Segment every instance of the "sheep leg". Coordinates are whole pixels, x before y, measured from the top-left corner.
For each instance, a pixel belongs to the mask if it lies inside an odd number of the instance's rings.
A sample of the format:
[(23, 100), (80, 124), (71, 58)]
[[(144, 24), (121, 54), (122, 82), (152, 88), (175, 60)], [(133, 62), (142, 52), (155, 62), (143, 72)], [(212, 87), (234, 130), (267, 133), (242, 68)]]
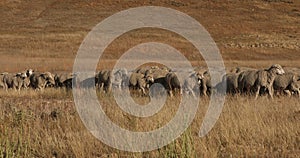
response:
[(111, 92), (112, 86), (112, 84), (110, 83), (108, 83), (106, 93)]
[(102, 81), (99, 85), (99, 91), (102, 91), (104, 88), (104, 83)]
[(4, 88), (7, 93), (8, 91), (8, 85), (6, 84), (4, 84)]
[(300, 91), (298, 87), (294, 84), (291, 85), (291, 89), (294, 93), (298, 93), (297, 94), (300, 99)]
[(205, 85), (203, 85), (203, 89), (202, 92), (204, 96), (207, 96), (207, 86)]
[(189, 87), (188, 89), (188, 93), (189, 91), (193, 97), (196, 97), (194, 92), (192, 88)]
[(196, 96), (193, 90), (191, 90), (191, 93), (194, 98), (196, 97)]
[(291, 93), (289, 90), (284, 90), (284, 93), (288, 95), (288, 97), (291, 97), (292, 94)]
[(272, 86), (268, 86), (267, 90), (268, 89), (269, 96), (270, 94), (271, 99), (273, 99), (273, 92), (274, 94)]
[(17, 91), (17, 86), (13, 84), (12, 87), (13, 90), (16, 91)]
[(171, 80), (168, 80), (167, 83), (168, 83), (168, 87), (167, 87), (169, 95), (171, 98), (173, 96), (172, 91)]
[(143, 95), (146, 95), (145, 89), (142, 87), (139, 88), (142, 90)]
[(122, 83), (121, 81), (118, 85), (118, 88), (120, 92), (122, 89)]
[(295, 94), (296, 92), (296, 96), (297, 94), (300, 99), (300, 90), (298, 88), (294, 88), (292, 90)]
[(18, 93), (19, 95), (20, 93), (21, 87), (20, 85), (17, 89)]
[(172, 89), (169, 89), (168, 92), (170, 97), (173, 97)]
[(18, 93), (20, 94), (21, 86), (22, 88), (22, 83), (18, 83), (17, 88)]
[(244, 84), (242, 82), (240, 86), (239, 84), (240, 88), (239, 86), (239, 91), (241, 94), (244, 93)]
[(260, 90), (261, 86), (257, 86), (256, 91), (255, 100), (257, 100)]
[(300, 99), (300, 90), (298, 89), (297, 90), (298, 96)]

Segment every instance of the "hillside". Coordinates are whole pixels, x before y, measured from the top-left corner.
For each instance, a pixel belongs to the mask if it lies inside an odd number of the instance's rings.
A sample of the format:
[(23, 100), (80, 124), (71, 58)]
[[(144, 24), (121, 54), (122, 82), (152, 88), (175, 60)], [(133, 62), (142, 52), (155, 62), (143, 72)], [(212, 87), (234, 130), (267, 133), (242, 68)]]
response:
[[(241, 65), (258, 67), (270, 65), (275, 62), (287, 66), (300, 66), (300, 1), (296, 0), (260, 0), (248, 1), (230, 0), (222, 2), (215, 1), (197, 0), (156, 0), (142, 1), (134, 0), (118, 1), (104, 0), (100, 2), (95, 0), (82, 1), (60, 0), (39, 1), (21, 0), (5, 0), (0, 2), (0, 12), (2, 16), (0, 18), (0, 55), (2, 59), (0, 63), (2, 66), (1, 71), (17, 71), (28, 67), (32, 67), (41, 70), (71, 70), (74, 58), (81, 43), (88, 32), (98, 23), (105, 18), (119, 11), (134, 7), (151, 5), (169, 7), (186, 13), (200, 22), (209, 32), (218, 45), (227, 66), (232, 66)], [(143, 29), (132, 31), (115, 40), (106, 51), (102, 59), (105, 59), (112, 64), (123, 52), (137, 44), (148, 41), (155, 41), (167, 43), (182, 51), (193, 64), (202, 64), (200, 55), (196, 55), (196, 50), (185, 40), (178, 36), (166, 31), (155, 29)]]

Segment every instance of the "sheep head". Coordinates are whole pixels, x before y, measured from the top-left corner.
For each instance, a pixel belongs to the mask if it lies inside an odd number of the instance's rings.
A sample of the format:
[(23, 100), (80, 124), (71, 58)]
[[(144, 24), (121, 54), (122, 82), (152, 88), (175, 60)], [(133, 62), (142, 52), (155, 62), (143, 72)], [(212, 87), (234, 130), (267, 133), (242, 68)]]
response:
[(285, 72), (282, 67), (282, 66), (278, 64), (275, 64), (271, 66), (269, 70), (272, 70), (270, 71), (275, 70), (276, 74), (281, 75), (285, 73)]

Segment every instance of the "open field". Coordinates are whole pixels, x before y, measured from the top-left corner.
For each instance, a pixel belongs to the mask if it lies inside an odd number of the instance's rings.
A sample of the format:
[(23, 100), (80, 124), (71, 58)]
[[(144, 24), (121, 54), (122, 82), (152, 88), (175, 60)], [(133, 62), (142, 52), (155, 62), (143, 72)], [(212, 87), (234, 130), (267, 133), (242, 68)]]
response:
[[(10, 157), (14, 156), (19, 157), (48, 157), (52, 156), (65, 157), (118, 157), (204, 157), (242, 157), (246, 156), (271, 157), (297, 157), (300, 152), (300, 141), (299, 136), (300, 122), (300, 114), (299, 99), (295, 97), (289, 98), (281, 97), (270, 100), (265, 97), (261, 97), (255, 102), (253, 97), (237, 96), (228, 96), (222, 113), (218, 121), (215, 126), (209, 134), (203, 138), (198, 137), (198, 132), (200, 128), (203, 117), (207, 109), (208, 102), (208, 98), (202, 98), (195, 118), (188, 130), (171, 144), (158, 150), (142, 153), (134, 153), (119, 151), (103, 144), (92, 136), (85, 128), (77, 113), (70, 93), (59, 90), (48, 89), (43, 93), (38, 93), (31, 91), (18, 94), (2, 94), (0, 99), (1, 107), (0, 113), (1, 125), (0, 149), (3, 155)], [(103, 103), (102, 107), (108, 116), (116, 123), (122, 127), (134, 131), (147, 131), (155, 129), (164, 125), (167, 121), (171, 119), (177, 110), (179, 101), (178, 99), (169, 99), (163, 109), (155, 116), (148, 118), (139, 118), (133, 117), (125, 113), (115, 104), (112, 96), (99, 93), (99, 99)], [(137, 101), (144, 104), (148, 99), (137, 97)]]
[[(52, 72), (71, 71), (77, 51), (81, 43), (90, 30), (98, 23), (118, 11), (134, 7), (150, 5), (168, 7), (184, 12), (199, 21), (209, 32), (219, 48), (227, 69), (237, 66), (264, 68), (276, 63), (286, 67), (293, 67), (300, 68), (300, 0), (251, 0), (247, 1), (231, 0), (226, 1), (188, 0), (151, 0), (147, 1), (131, 0), (105, 0), (101, 1), (91, 0), (86, 1), (74, 0), (49, 0), (45, 1), (33, 0), (0, 0), (0, 72), (17, 72), (30, 68), (41, 72), (48, 71)], [(0, 90), (0, 157), (298, 157), (300, 153), (300, 103), (297, 97), (275, 97), (273, 101), (265, 97), (261, 97), (257, 100), (250, 96), (227, 96), (224, 108), (220, 117), (213, 129), (203, 138), (198, 137), (198, 132), (208, 105), (209, 98), (201, 97), (200, 105), (195, 118), (188, 130), (172, 143), (160, 149), (143, 153), (133, 153), (116, 150), (100, 142), (85, 128), (77, 113), (73, 100), (72, 93), (57, 89), (47, 89), (43, 92), (26, 90), (19, 93), (13, 91), (5, 92)], [(165, 30), (152, 28), (145, 28), (130, 31), (117, 38), (108, 46), (100, 60), (97, 69), (112, 68), (122, 54), (135, 45), (146, 42), (160, 42), (168, 44), (177, 49), (189, 59), (193, 66), (206, 66), (205, 62), (193, 45), (185, 39), (174, 33)], [(111, 94), (98, 93), (98, 96), (108, 117), (123, 128), (135, 131), (146, 131), (155, 129), (164, 125), (173, 117), (178, 107), (179, 99), (175, 98), (169, 99), (161, 111), (156, 115), (146, 119), (130, 116), (117, 107)], [(148, 98), (134, 96), (135, 101), (139, 103), (147, 102)]]

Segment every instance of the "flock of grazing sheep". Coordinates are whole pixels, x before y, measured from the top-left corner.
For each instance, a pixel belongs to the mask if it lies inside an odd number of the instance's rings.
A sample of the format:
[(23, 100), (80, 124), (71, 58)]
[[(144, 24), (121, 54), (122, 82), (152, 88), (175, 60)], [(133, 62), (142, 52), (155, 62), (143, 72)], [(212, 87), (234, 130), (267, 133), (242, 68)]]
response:
[(189, 94), (193, 96), (208, 95), (213, 91), (220, 91), (232, 94), (254, 94), (255, 98), (262, 94), (267, 93), (272, 99), (275, 94), (283, 94), (290, 95), (297, 94), (300, 98), (300, 93), (299, 89), (300, 85), (300, 77), (294, 69), (283, 69), (281, 65), (275, 64), (270, 67), (265, 69), (257, 69), (242, 67), (237, 67), (230, 70), (224, 75), (222, 81), (216, 85), (211, 85), (211, 77), (209, 71), (203, 68), (197, 68), (189, 73), (189, 76), (185, 79), (183, 84), (180, 83), (175, 71), (173, 71), (165, 67), (152, 66), (144, 67), (131, 71), (126, 70), (125, 68), (114, 71), (108, 70), (102, 70), (93, 77), (80, 82), (77, 82), (76, 78), (77, 74), (67, 73), (61, 73), (53, 74), (49, 72), (39, 73), (30, 69), (17, 73), (1, 73), (0, 78), (0, 85), (4, 90), (13, 89), (17, 91), (24, 89), (32, 88), (36, 90), (42, 90), (45, 88), (63, 88), (70, 89), (73, 87), (78, 87), (89, 88), (93, 87), (105, 92), (109, 92), (113, 87), (121, 90), (127, 87), (138, 90), (143, 95), (148, 95), (150, 86), (155, 83), (160, 83), (167, 91), (170, 96), (175, 95), (172, 93), (185, 94)]

